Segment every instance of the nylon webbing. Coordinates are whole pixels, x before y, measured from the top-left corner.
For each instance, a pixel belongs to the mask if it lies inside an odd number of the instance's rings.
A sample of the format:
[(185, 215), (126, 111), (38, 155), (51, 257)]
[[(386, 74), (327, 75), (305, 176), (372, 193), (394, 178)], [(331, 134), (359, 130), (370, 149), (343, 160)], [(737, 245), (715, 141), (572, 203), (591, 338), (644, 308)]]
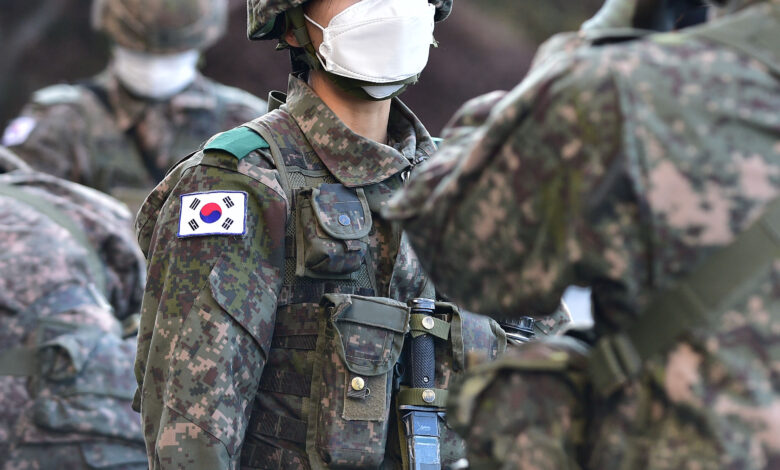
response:
[(301, 454), (284, 448), (276, 447), (256, 439), (246, 439), (241, 450), (241, 461), (240, 468), (243, 470), (281, 470), (300, 467), (300, 461), (306, 461), (306, 454)]
[(261, 410), (253, 413), (248, 430), (259, 435), (281, 439), (301, 444), (305, 444), (306, 440), (307, 422), (289, 417), (276, 414), (265, 410)]
[(86, 257), (87, 267), (101, 293), (105, 296), (106, 292), (106, 279), (103, 264), (89, 240), (85, 232), (64, 214), (51, 204), (44, 199), (26, 192), (23, 188), (5, 183), (0, 183), (0, 196), (7, 196), (31, 207), (42, 213), (58, 225), (67, 231), (86, 251)]
[(671, 348), (681, 336), (695, 328), (711, 324), (744, 290), (752, 280), (769, 272), (780, 257), (780, 198), (769, 204), (763, 216), (747, 230), (739, 235), (730, 245), (714, 253), (692, 272), (669, 289), (656, 293), (638, 318), (626, 331), (605, 337), (598, 341), (592, 351), (588, 367), (594, 388), (606, 397), (638, 374), (648, 359)]
[[(443, 408), (447, 406), (448, 392), (449, 391), (441, 389), (407, 388), (403, 388), (398, 391), (396, 401), (399, 406), (407, 405), (412, 406), (434, 407)], [(433, 401), (427, 403), (422, 397), (425, 390), (433, 390), (435, 393), (435, 397)]]
[[(411, 314), (410, 317), (409, 325), (412, 337), (417, 337), (424, 334), (428, 334), (446, 341), (449, 337), (450, 331), (450, 323), (432, 316), (424, 314)], [(431, 328), (425, 328), (425, 322), (431, 322)]]
[(303, 397), (307, 397), (310, 395), (311, 383), (311, 377), (300, 374), (289, 370), (272, 368), (266, 368), (263, 373), (258, 389), (263, 391), (286, 394)]

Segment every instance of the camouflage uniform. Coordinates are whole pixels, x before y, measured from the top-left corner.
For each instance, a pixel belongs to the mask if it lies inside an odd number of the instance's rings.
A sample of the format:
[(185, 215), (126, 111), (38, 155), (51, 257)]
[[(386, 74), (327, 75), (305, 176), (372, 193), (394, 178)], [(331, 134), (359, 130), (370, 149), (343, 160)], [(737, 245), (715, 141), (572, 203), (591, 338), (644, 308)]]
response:
[(265, 102), (243, 91), (216, 83), (202, 76), (186, 89), (165, 101), (153, 102), (134, 97), (121, 86), (108, 69), (93, 79), (74, 85), (56, 85), (37, 91), (17, 119), (10, 124), (4, 140), (11, 144), (8, 134), (20, 126), (34, 126), (24, 140), (10, 147), (23, 159), (37, 169), (90, 186), (119, 198), (133, 209), (137, 209), (144, 198), (178, 159), (197, 148), (213, 134), (247, 121), (265, 112)]
[[(399, 466), (398, 437), (391, 408), (393, 372), (408, 325), (405, 312), (396, 324), (390, 315), (371, 325), (356, 317), (344, 324), (338, 320), (351, 304), (377, 301), (390, 311), (406, 311), (405, 302), (417, 296), (433, 296), (433, 291), (399, 227), (378, 217), (378, 211), (402, 184), (402, 175), (434, 151), (434, 142), (413, 114), (398, 100), (393, 101), (388, 130), (388, 145), (378, 144), (352, 133), (300, 78), (290, 77), (288, 103), (251, 123), (214, 137), (202, 150), (175, 167), (144, 203), (137, 220), (138, 239), (149, 261), (149, 278), (143, 303), (136, 372), (139, 386), (136, 403), (141, 412), (153, 468), (309, 468), (349, 462), (358, 467)], [(506, 343), (501, 329), (487, 318), (450, 308), (452, 344), (438, 342), (436, 388), (447, 389), (454, 370), (495, 357)], [(246, 192), (246, 233), (180, 238), (183, 214), (190, 209), (190, 196), (206, 197), (208, 191)], [(462, 456), (462, 442), (444, 427), (443, 459), (449, 463)], [(372, 392), (351, 385), (356, 378), (365, 379)], [(323, 437), (322, 429), (340, 430)]]
[(0, 247), (4, 255), (0, 264), (0, 467), (6, 470), (46, 468), (69, 469), (104, 468), (116, 469), (147, 468), (139, 418), (131, 408), (133, 378), (132, 365), (136, 344), (135, 338), (121, 340), (121, 322), (138, 310), (144, 278), (143, 259), (129, 233), (130, 215), (123, 206), (96, 191), (41, 173), (32, 171), (19, 159), (0, 147)]
[[(119, 198), (135, 212), (151, 190), (177, 161), (198, 147), (213, 134), (233, 127), (263, 114), (267, 108), (264, 101), (246, 92), (214, 82), (200, 75), (185, 89), (164, 100), (153, 100), (135, 96), (119, 83), (113, 65), (97, 76), (74, 84), (59, 84), (37, 91), (18, 117), (10, 123), (4, 134), (3, 143), (36, 169), (95, 188)], [(209, 0), (161, 2), (157, 0), (93, 0), (95, 28), (104, 31), (121, 47), (151, 54), (169, 54), (193, 48), (202, 49), (212, 44), (224, 32), (225, 0)]]
[[(565, 286), (575, 283), (593, 288), (596, 346), (642, 322), (642, 315), (658, 292), (665, 292), (727, 247), (763, 214), (780, 192), (780, 69), (780, 1), (770, 0), (687, 32), (654, 35), (629, 43), (586, 49), (548, 59), (512, 92), (485, 97), (464, 107), (446, 134), (453, 139), (413, 177), (404, 195), (389, 204), (390, 217), (403, 218), (423, 263), (440, 289), (477, 311), (499, 316), (519, 311), (546, 312), (555, 307)], [(469, 440), (471, 464), (505, 468), (740, 469), (780, 468), (778, 355), (780, 340), (780, 261), (768, 251), (766, 270), (724, 305), (703, 314), (720, 313), (709, 326), (695, 326), (645, 363), (621, 388), (606, 390), (593, 380), (602, 371), (592, 366), (596, 350), (571, 337), (528, 344), (470, 378), (451, 412)], [(729, 289), (740, 261), (711, 275), (712, 283)], [(657, 330), (659, 342), (670, 325), (660, 319), (644, 336), (650, 340)]]

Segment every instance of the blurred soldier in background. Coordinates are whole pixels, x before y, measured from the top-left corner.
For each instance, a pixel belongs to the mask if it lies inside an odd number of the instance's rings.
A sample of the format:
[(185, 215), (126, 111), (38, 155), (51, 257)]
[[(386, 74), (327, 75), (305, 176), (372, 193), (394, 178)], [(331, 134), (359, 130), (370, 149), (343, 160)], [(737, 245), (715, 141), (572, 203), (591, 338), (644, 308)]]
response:
[(132, 364), (136, 346), (132, 314), (138, 310), (145, 273), (142, 258), (129, 231), (131, 216), (121, 204), (93, 190), (34, 170), (0, 146), (0, 289), (0, 469), (141, 469), (147, 466), (139, 417), (131, 408), (133, 384)]
[(178, 159), (196, 149), (212, 135), (265, 113), (265, 102), (245, 92), (213, 82), (198, 72), (197, 65), (202, 51), (220, 38), (226, 26), (227, 0), (93, 0), (93, 26), (108, 35), (112, 41), (112, 59), (107, 69), (97, 76), (72, 85), (54, 85), (38, 91), (19, 117), (10, 123), (3, 136), (3, 142), (34, 168), (90, 186), (118, 197), (135, 211), (148, 193)]
[(452, 139), (412, 177), (403, 197), (390, 204), (390, 215), (404, 220), (419, 256), (439, 288), (471, 309), (494, 315), (552, 311), (569, 283), (593, 287), (595, 327), (591, 332), (527, 344), (468, 379), (449, 413), (468, 438), (471, 464), (476, 468), (707, 469), (780, 468), (780, 390), (778, 356), (780, 341), (780, 130), (780, 0), (718, 0), (711, 23), (675, 33), (656, 34), (623, 43), (573, 49), (567, 54), (548, 54), (515, 90), (474, 100), (460, 111), (444, 136)]

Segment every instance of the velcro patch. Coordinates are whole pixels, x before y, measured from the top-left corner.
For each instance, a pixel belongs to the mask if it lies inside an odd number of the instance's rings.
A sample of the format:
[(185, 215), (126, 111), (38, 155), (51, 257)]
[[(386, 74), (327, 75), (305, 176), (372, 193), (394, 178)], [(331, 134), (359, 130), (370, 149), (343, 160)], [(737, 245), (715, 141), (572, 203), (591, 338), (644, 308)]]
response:
[(181, 195), (181, 209), (179, 223), (178, 238), (213, 235), (245, 235), (246, 228), (247, 193), (242, 191), (213, 191), (187, 194)]
[(27, 116), (21, 116), (12, 121), (5, 130), (2, 139), (2, 145), (8, 147), (19, 145), (25, 142), (36, 125), (36, 121), (34, 118)]

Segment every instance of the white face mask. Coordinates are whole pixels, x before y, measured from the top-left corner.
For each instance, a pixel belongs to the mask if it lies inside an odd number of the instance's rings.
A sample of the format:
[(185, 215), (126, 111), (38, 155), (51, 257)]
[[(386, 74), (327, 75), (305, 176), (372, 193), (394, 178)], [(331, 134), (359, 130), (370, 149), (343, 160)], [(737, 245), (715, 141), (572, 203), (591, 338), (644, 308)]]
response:
[(165, 55), (151, 54), (129, 50), (119, 46), (114, 46), (113, 55), (113, 70), (123, 85), (132, 92), (144, 97), (155, 99), (162, 99), (167, 98), (184, 89), (193, 82), (197, 74), (197, 63), (200, 55), (198, 50), (192, 50), (174, 54)]
[(318, 58), (326, 71), (344, 77), (378, 84), (363, 87), (366, 92), (375, 98), (390, 96), (404, 86), (403, 84), (388, 84), (405, 80), (418, 75), (427, 64), (430, 46), (434, 42), (433, 35), (435, 7), (425, 0), (362, 0), (334, 16), (327, 26), (323, 27), (306, 15), (306, 19), (323, 31), (323, 41), (318, 50)]

